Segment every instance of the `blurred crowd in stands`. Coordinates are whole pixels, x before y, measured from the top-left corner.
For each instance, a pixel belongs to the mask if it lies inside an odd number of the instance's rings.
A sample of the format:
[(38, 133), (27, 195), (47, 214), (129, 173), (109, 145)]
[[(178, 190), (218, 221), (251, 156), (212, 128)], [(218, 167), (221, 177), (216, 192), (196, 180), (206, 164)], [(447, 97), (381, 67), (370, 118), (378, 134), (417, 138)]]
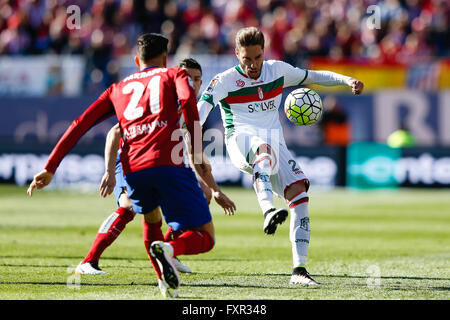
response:
[[(261, 0), (177, 0), (94, 0), (65, 1), (61, 0), (0, 0), (0, 55), (22, 55), (51, 53), (62, 54), (84, 54), (93, 68), (111, 74), (117, 69), (117, 57), (134, 52), (135, 38), (142, 32), (158, 32), (170, 37), (170, 53), (186, 57), (195, 54), (225, 54), (234, 52), (234, 36), (237, 30), (244, 26), (260, 26), (266, 37), (266, 58), (281, 59), (301, 67), (308, 58), (322, 56), (337, 60), (345, 58), (400, 63), (445, 56), (450, 56), (450, 1), (446, 0), (295, 0), (283, 1)], [(74, 4), (80, 7), (80, 29), (67, 28), (67, 8)], [(380, 12), (380, 28), (368, 28), (367, 19)], [(376, 5), (376, 11), (367, 11), (371, 5)]]

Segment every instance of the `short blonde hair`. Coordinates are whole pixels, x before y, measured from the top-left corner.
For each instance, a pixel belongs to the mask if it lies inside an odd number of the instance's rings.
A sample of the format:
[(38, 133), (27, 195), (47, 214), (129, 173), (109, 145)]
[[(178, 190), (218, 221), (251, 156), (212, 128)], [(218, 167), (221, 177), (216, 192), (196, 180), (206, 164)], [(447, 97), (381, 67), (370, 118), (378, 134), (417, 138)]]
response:
[(261, 46), (264, 51), (264, 46), (265, 42), (263, 33), (257, 28), (255, 27), (246, 27), (248, 28), (243, 28), (238, 31), (236, 35), (236, 47), (238, 50), (242, 47), (245, 47), (253, 45), (261, 45)]

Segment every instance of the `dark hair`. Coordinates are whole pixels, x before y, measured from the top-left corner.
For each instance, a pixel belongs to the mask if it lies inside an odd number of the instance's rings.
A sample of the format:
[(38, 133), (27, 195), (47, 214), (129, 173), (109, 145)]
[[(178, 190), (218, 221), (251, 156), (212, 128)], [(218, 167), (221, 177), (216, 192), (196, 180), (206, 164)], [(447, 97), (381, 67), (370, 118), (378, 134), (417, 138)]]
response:
[(148, 33), (140, 35), (137, 39), (137, 50), (138, 56), (141, 61), (147, 61), (156, 57), (167, 51), (168, 42), (169, 40), (161, 34), (153, 33)]
[(257, 28), (255, 27), (246, 27), (248, 28), (243, 28), (238, 31), (236, 35), (236, 47), (238, 50), (242, 47), (247, 47), (253, 45), (261, 45), (261, 46), (264, 51), (264, 46), (265, 42), (263, 33)]
[(185, 58), (187, 59), (180, 60), (177, 66), (178, 67), (183, 68), (187, 68), (198, 69), (202, 74), (202, 70), (201, 66), (195, 59), (191, 58)]

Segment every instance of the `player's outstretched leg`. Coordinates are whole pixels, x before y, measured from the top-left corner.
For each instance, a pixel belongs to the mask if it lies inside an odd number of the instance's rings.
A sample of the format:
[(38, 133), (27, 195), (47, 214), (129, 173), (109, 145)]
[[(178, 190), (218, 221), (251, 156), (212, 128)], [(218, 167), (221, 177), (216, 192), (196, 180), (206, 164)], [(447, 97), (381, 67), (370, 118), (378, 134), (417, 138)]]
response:
[[(173, 228), (169, 226), (164, 236), (164, 242), (168, 242), (173, 240), (175, 239), (183, 233), (183, 231), (181, 230), (174, 231)], [(191, 271), (190, 267), (182, 263), (178, 258), (179, 257), (173, 257), (173, 262), (178, 271), (184, 273), (191, 273)]]
[[(285, 209), (275, 209), (273, 203), (273, 195), (272, 184), (270, 180), (270, 177), (272, 173), (272, 166), (275, 160), (273, 155), (269, 152), (263, 152), (256, 155), (253, 161), (253, 185), (261, 208), (264, 214), (264, 219), (263, 230), (265, 234), (271, 235), (275, 233), (277, 226), (285, 221), (288, 215), (288, 211)], [(269, 150), (270, 146), (265, 148)]]
[(75, 268), (75, 273), (80, 274), (98, 275), (103, 274), (107, 273), (99, 268), (98, 263), (100, 257), (106, 248), (110, 246), (124, 229), (127, 223), (133, 220), (134, 214), (132, 211), (123, 207), (119, 207), (116, 211), (109, 216), (102, 224), (99, 229), (95, 239), (87, 255), (81, 263)]
[(313, 279), (312, 279), (305, 267), (310, 238), (310, 233), (308, 209), (309, 198), (306, 192), (301, 192), (289, 201), (289, 207), (291, 212), (290, 231), (290, 240), (292, 245), (293, 263), (294, 267), (290, 281), (290, 284), (316, 285), (320, 284)]

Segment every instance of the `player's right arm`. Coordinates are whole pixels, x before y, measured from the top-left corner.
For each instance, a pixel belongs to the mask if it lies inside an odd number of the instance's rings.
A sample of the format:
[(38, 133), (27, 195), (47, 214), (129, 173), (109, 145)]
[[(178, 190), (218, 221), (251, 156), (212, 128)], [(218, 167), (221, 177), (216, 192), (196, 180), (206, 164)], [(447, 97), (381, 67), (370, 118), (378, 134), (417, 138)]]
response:
[(31, 197), (35, 188), (42, 189), (50, 183), (55, 172), (60, 163), (67, 153), (71, 150), (84, 134), (94, 125), (114, 115), (114, 108), (109, 97), (111, 86), (92, 104), (89, 107), (80, 117), (73, 121), (58, 142), (51, 153), (47, 162), (43, 170), (34, 176), (34, 178), (27, 191), (27, 192)]
[(222, 78), (220, 75), (216, 75), (210, 82), (206, 90), (202, 94), (200, 99), (197, 104), (198, 113), (199, 113), (200, 124), (203, 126), (209, 114), (213, 109), (219, 102), (221, 100), (226, 97), (227, 93), (225, 92), (223, 83), (222, 82)]
[(121, 137), (121, 132), (120, 127), (118, 123), (110, 129), (107, 135), (105, 145), (105, 172), (102, 178), (100, 186), (100, 196), (105, 197), (113, 192), (116, 183), (115, 176), (115, 171), (117, 155), (120, 143)]

